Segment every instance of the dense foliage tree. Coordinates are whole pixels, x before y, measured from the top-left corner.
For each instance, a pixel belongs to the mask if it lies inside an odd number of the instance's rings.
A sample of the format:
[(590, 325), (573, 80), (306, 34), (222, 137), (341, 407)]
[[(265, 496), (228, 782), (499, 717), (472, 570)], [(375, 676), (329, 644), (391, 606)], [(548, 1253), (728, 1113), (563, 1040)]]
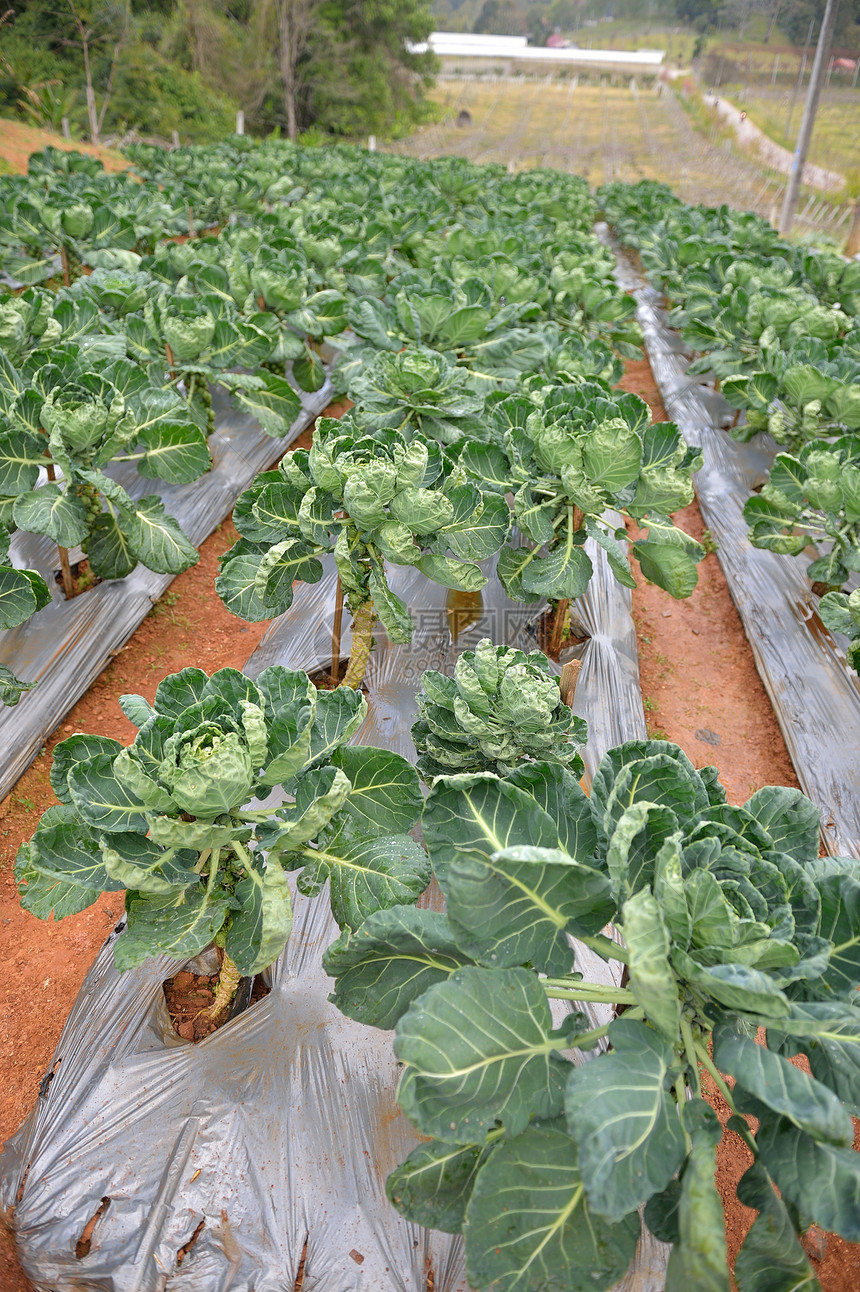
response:
[(172, 0), (14, 0), (4, 31), (4, 62), (0, 72), (0, 111), (16, 110), (56, 130), (67, 115), (75, 132), (91, 137), (130, 129), (168, 139), (175, 129), (185, 141), (222, 137), (232, 129), (236, 107), (243, 107), (250, 128), (263, 132), (278, 128), (292, 137), (311, 126), (345, 136), (409, 127), (421, 114), (421, 92), (434, 67), (433, 55), (412, 55), (406, 44), (424, 41), (433, 26), (429, 0)]

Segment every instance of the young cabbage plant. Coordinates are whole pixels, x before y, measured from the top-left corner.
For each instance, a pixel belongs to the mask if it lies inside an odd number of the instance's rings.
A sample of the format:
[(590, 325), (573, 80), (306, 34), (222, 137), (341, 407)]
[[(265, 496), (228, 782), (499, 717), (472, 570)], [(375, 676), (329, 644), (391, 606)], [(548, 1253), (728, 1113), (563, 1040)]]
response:
[[(741, 1136), (753, 1159), (737, 1188), (741, 1202), (759, 1212), (734, 1263), (739, 1292), (818, 1286), (799, 1236), (810, 1223), (860, 1241), (860, 1167), (851, 1116), (860, 1110), (860, 1016), (854, 1006), (860, 973), (860, 877), (855, 859), (820, 858), (818, 810), (798, 790), (767, 786), (739, 807), (728, 804), (713, 767), (697, 771), (680, 749), (666, 741), (635, 741), (607, 751), (586, 797), (568, 768), (529, 762), (501, 780), (489, 774), (443, 776), (430, 789), (422, 830), (446, 904), (446, 915), (406, 906), (378, 912), (329, 947), (324, 964), (336, 983), (333, 999), (348, 1016), (395, 1032), (400, 1105), (426, 1139), (388, 1179), (389, 1198), (416, 1223), (464, 1234), (468, 1282), (478, 1290), (611, 1289), (629, 1270), (643, 1222), (654, 1236), (672, 1245), (666, 1287), (730, 1291), (722, 1201), (715, 1182), (716, 1150), (724, 1131), (702, 1092), (706, 1073), (730, 1107), (728, 1130)], [(624, 987), (585, 981), (577, 971), (574, 939), (627, 969)], [(612, 1020), (587, 1015), (598, 1003), (624, 1009)], [(558, 1022), (550, 1003), (567, 1002), (571, 1011)], [(620, 943), (603, 935), (608, 921), (621, 933)]]
[(467, 371), (454, 365), (440, 352), (412, 347), (393, 354), (383, 349), (373, 354), (366, 366), (360, 366), (350, 351), (339, 361), (336, 372), (341, 374), (341, 386), (347, 385), (349, 396), (360, 409), (354, 416), (370, 429), (382, 426), (397, 428), (410, 437), (419, 434), (433, 438), (444, 444), (455, 444), (467, 437), (482, 438), (482, 424), (480, 417), (484, 402), (483, 395), (473, 389)]
[(233, 520), (242, 537), (222, 559), (216, 589), (229, 610), (251, 622), (274, 617), (291, 606), (294, 581), (317, 582), (322, 574), (321, 556), (332, 553), (353, 622), (351, 655), (345, 685), (360, 686), (372, 646), (373, 625), (379, 617), (393, 643), (410, 642), (414, 626), (408, 607), (389, 587), (384, 562), (414, 567), (443, 587), (474, 593), (487, 582), (477, 562), (498, 551), (509, 530), (509, 509), (504, 499), (464, 481), (433, 441), (411, 440), (399, 429), (381, 429), (375, 435), (363, 434), (350, 413), (342, 419), (320, 418), (311, 448), (287, 453), (276, 471), (263, 473), (237, 502)]
[(178, 395), (152, 387), (142, 369), (124, 359), (111, 362), (90, 361), (76, 346), (64, 346), (53, 351), (49, 363), (36, 354), (18, 371), (0, 354), (0, 521), (9, 527), (44, 535), (57, 543), (65, 595), (76, 594), (68, 550), (80, 545), (94, 574), (103, 579), (122, 578), (140, 562), (156, 572), (177, 574), (199, 560), (198, 553), (155, 493), (135, 501), (104, 469), (112, 461), (133, 461), (140, 476), (179, 484), (197, 479), (211, 464), (205, 438)]
[(331, 910), (341, 928), (356, 927), (378, 908), (415, 901), (429, 881), (427, 854), (408, 836), (423, 803), (417, 774), (404, 758), (385, 750), (347, 744), (363, 720), (366, 704), (359, 692), (343, 689), (318, 693), (306, 674), (272, 666), (253, 681), (229, 667), (210, 675), (191, 667), (167, 676), (158, 686), (153, 706), (140, 696), (121, 696), (121, 708), (140, 730), (130, 747), (103, 736), (77, 734), (56, 745), (50, 782), (61, 803), (45, 812), (32, 838), (20, 848), (15, 871), (24, 908), (41, 918), (61, 918), (89, 907), (103, 891), (125, 891), (127, 926), (115, 945), (115, 962), (121, 971), (161, 953), (182, 961), (213, 943), (225, 953), (212, 1016), (229, 1004), (240, 975), (250, 976), (269, 966), (284, 949), (292, 921), (287, 872), (299, 870), (298, 891), (315, 897), (328, 879)]
[(848, 638), (848, 645), (846, 656), (849, 666), (860, 674), (860, 588), (853, 590), (850, 594), (831, 592), (824, 595), (819, 602), (819, 615), (827, 628)]
[(72, 182), (38, 196), (34, 189), (9, 202), (0, 216), (0, 246), (4, 250), (3, 261), (6, 272), (21, 283), (35, 285), (56, 277), (58, 266), (66, 286), (79, 275), (83, 264), (97, 264), (99, 253), (109, 248), (113, 252), (129, 251), (135, 246), (136, 237), (133, 224), (105, 203), (87, 199)]
[[(51, 593), (42, 575), (36, 571), (17, 569), (11, 565), (9, 555), (9, 533), (0, 527), (0, 630), (14, 628), (26, 621), (51, 601)], [(17, 704), (24, 692), (33, 688), (36, 684), (23, 682), (5, 665), (0, 665), (0, 704), (12, 707)]]
[(798, 555), (814, 544), (823, 544), (828, 550), (807, 566), (810, 579), (838, 588), (847, 582), (853, 573), (860, 572), (860, 436), (852, 435), (833, 442), (819, 441), (809, 444), (795, 456), (785, 453), (776, 455), (767, 481), (760, 493), (749, 498), (743, 509), (752, 545), (782, 554)]
[[(128, 315), (125, 320), (129, 354), (148, 369), (155, 383), (177, 385), (182, 382), (189, 405), (200, 407), (206, 419), (207, 435), (215, 431), (210, 382), (225, 389), (239, 406), (257, 418), (265, 432), (275, 437), (286, 436), (301, 407), (299, 398), (286, 379), (259, 367), (271, 356), (277, 343), (277, 320), (260, 312), (247, 317), (241, 316), (229, 298), (210, 294), (197, 297), (185, 296), (161, 297), (147, 301), (142, 314)], [(234, 371), (243, 367), (256, 370), (252, 372)]]
[(696, 563), (705, 557), (701, 544), (671, 523), (670, 514), (693, 500), (692, 472), (702, 463), (698, 449), (688, 447), (673, 423), (651, 424), (649, 407), (634, 394), (614, 395), (598, 381), (583, 381), (578, 384), (531, 392), (531, 398), (512, 396), (487, 406), (501, 442), (494, 444), (466, 443), (458, 458), (468, 476), (502, 492), (513, 491), (513, 522), (534, 545), (502, 548), (497, 570), (507, 593), (513, 600), (566, 602), (584, 594), (594, 570), (583, 544), (591, 537), (605, 550), (614, 577), (627, 588), (636, 586), (620, 541), (626, 538), (625, 529), (612, 527), (604, 518), (607, 509), (624, 511), (647, 529), (647, 537), (635, 540), (631, 549), (645, 577), (678, 598), (690, 596), (697, 583)]
[(580, 776), (584, 768), (579, 751), (588, 742), (587, 722), (575, 716), (561, 697), (558, 678), (552, 675), (548, 658), (539, 651), (526, 653), (482, 639), (473, 651), (464, 651), (457, 660), (452, 678), (433, 670), (424, 671), (417, 699), (419, 718), (410, 731), (418, 754), (417, 770), (428, 785), (439, 777), (455, 773), (490, 772), (502, 776), (534, 760), (558, 763)]

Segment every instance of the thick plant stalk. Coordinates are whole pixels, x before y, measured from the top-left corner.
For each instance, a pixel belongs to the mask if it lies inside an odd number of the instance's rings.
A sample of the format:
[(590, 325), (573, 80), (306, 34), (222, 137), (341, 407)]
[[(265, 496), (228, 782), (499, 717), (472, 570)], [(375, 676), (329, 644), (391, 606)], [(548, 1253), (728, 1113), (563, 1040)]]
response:
[(237, 991), (241, 977), (240, 971), (233, 960), (225, 952), (223, 957), (218, 981), (213, 1000), (211, 1005), (200, 1011), (201, 1016), (215, 1019), (228, 1009)]
[(375, 614), (372, 600), (368, 599), (359, 606), (353, 617), (351, 653), (348, 667), (342, 684), (355, 690), (359, 688), (363, 680), (372, 647)]

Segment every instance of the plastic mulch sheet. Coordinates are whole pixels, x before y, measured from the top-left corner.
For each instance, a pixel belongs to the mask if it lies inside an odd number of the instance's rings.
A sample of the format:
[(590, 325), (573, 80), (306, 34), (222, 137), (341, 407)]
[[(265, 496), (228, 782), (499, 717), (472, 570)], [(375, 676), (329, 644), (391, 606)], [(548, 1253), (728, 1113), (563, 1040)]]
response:
[(824, 626), (817, 612), (818, 599), (807, 576), (808, 556), (788, 557), (752, 547), (742, 509), (753, 488), (762, 485), (777, 448), (769, 436), (760, 435), (748, 444), (734, 442), (721, 428), (730, 425), (734, 412), (719, 395), (685, 372), (690, 359), (679, 336), (669, 327), (656, 290), (649, 286), (625, 254), (612, 242), (618, 261), (617, 282), (635, 294), (652, 370), (668, 413), (689, 442), (701, 444), (705, 463), (694, 479), (703, 518), (717, 544), (717, 554), (803, 790), (820, 808), (823, 844), (830, 854), (860, 857), (860, 678), (845, 664), (845, 641)]
[[(51, 1076), (31, 1116), (0, 1157), (0, 1202), (12, 1219), (22, 1264), (40, 1292), (293, 1292), (304, 1253), (303, 1292), (467, 1292), (460, 1239), (414, 1226), (398, 1215), (385, 1198), (385, 1177), (418, 1140), (395, 1100), (397, 1073), (390, 1035), (345, 1019), (327, 999), (331, 984), (321, 969), (321, 953), (337, 934), (324, 896), (312, 900), (296, 895), (295, 922), (287, 950), (270, 971), (271, 993), (193, 1048), (172, 1033), (160, 984), (180, 966), (161, 957), (119, 977), (113, 967), (110, 941), (102, 950), (81, 991), (57, 1048)], [(431, 666), (450, 670), (457, 653), (483, 636), (531, 648), (533, 608), (509, 603), (493, 578), (454, 643), (445, 592), (405, 569), (393, 573), (395, 589), (412, 608), (418, 626), (411, 647), (391, 646), (380, 629), (368, 680), (369, 715), (357, 739), (413, 754), (409, 732), (421, 670)], [(645, 735), (629, 593), (614, 582), (600, 552), (591, 551), (597, 574), (578, 608), (583, 663), (575, 707), (590, 723), (589, 765), (612, 743)], [(246, 668), (252, 677), (272, 662), (307, 669), (329, 662), (335, 581), (330, 567), (318, 585), (299, 587), (292, 609), (273, 625)], [(619, 1286), (625, 1292), (658, 1292), (664, 1286), (666, 1249), (645, 1233), (632, 1271)], [(618, 983), (621, 968), (590, 956), (578, 966), (592, 976)], [(76, 1257), (76, 1246), (95, 1213), (88, 1253)], [(606, 1005), (589, 1009), (595, 1021), (608, 1018)]]
[[(54, 580), (59, 565), (56, 545), (40, 536), (18, 532), (12, 538), (11, 557), (14, 566), (39, 570), (55, 594), (52, 603), (19, 627), (0, 633), (0, 662), (24, 681), (38, 683), (14, 708), (0, 707), (0, 800), (9, 792), (59, 722), (123, 646), (171, 582), (174, 576), (157, 574), (140, 565), (126, 578), (101, 583), (67, 602)], [(266, 434), (252, 416), (237, 411), (214, 393), (218, 429), (208, 438), (214, 464), (207, 474), (181, 487), (142, 478), (130, 467), (110, 471), (134, 498), (157, 492), (194, 545), (199, 546), (231, 510), (236, 499), (259, 471), (269, 467), (325, 407), (332, 397), (329, 382), (313, 395), (302, 395), (303, 408), (287, 437), (277, 440)]]

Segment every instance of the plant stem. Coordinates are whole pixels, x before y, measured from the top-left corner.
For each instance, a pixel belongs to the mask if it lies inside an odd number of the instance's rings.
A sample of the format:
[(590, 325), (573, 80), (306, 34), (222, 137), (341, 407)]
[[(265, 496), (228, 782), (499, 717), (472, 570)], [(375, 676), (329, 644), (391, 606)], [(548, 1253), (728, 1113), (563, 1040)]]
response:
[(200, 1011), (200, 1016), (215, 1019), (228, 1009), (237, 991), (241, 977), (241, 973), (233, 960), (224, 952), (214, 998), (211, 1005)]
[(560, 999), (599, 1004), (635, 1004), (635, 997), (632, 992), (623, 988), (603, 987), (593, 984), (574, 985), (568, 988), (548, 986), (543, 982), (545, 993), (549, 999)]
[(194, 222), (193, 207), (189, 205), (187, 209), (188, 215), (189, 239), (193, 239), (195, 235)]
[[(566, 1043), (564, 1048), (592, 1049), (595, 1043), (607, 1034), (612, 1024), (614, 1019), (601, 1026), (571, 1038)], [(638, 1008), (628, 1010), (624, 1016), (628, 1019), (641, 1019), (644, 1015), (644, 1011)]]
[(734, 1115), (737, 1111), (734, 1102), (732, 1093), (713, 1062), (705, 1047), (694, 1042), (695, 1053), (699, 1060), (706, 1069)]
[(628, 956), (626, 948), (614, 940), (602, 934), (591, 936), (577, 936), (576, 940), (596, 952), (603, 958), (607, 960), (615, 960), (623, 964), (628, 964)]
[(680, 1027), (688, 1063), (691, 1069), (691, 1075), (696, 1097), (701, 1097), (701, 1087), (698, 1069), (697, 1056), (697, 1049), (689, 1021), (682, 1017)]
[(339, 574), (337, 580), (331, 647), (331, 681), (334, 688), (338, 687), (339, 683), (341, 640), (343, 609), (343, 589)]
[(363, 680), (372, 648), (375, 614), (372, 600), (368, 599), (359, 606), (353, 617), (351, 650), (349, 664), (342, 685), (355, 689), (359, 688)]

